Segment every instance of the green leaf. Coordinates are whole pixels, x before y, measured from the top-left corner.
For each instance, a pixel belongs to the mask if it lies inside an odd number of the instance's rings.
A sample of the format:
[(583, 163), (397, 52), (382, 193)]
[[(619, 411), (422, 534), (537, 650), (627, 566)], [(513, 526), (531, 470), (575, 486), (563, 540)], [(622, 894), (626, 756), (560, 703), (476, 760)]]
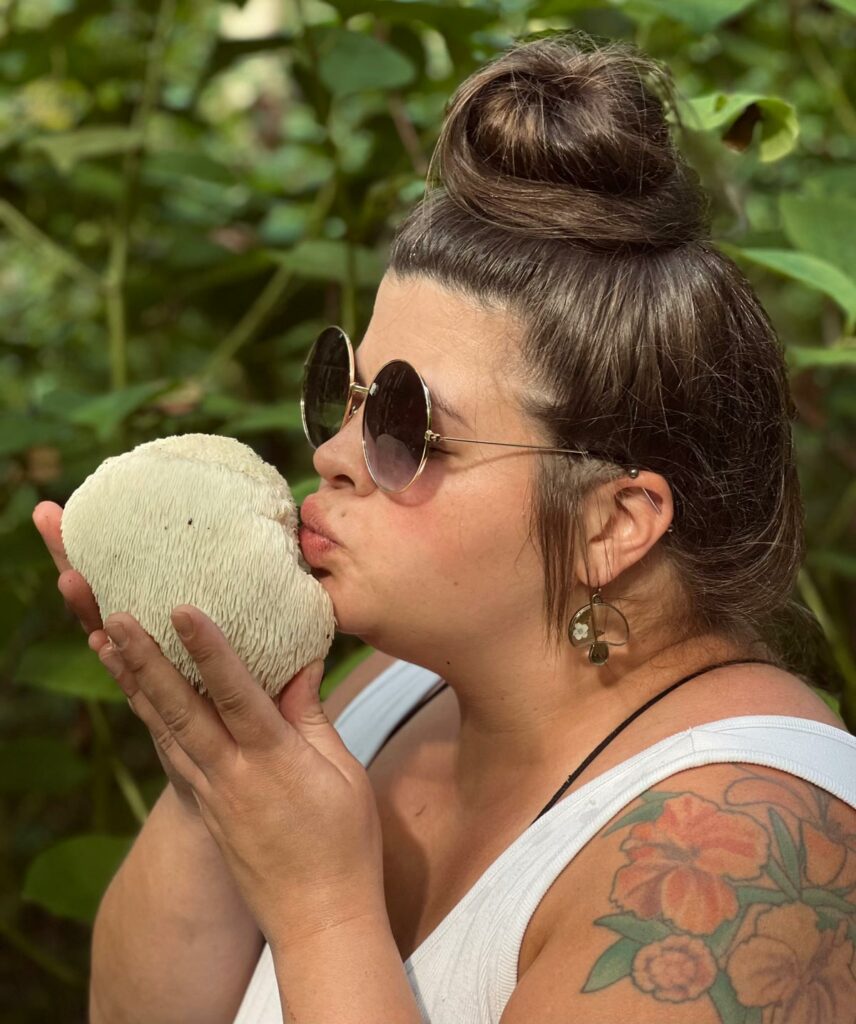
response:
[(730, 1024), (747, 1024), (747, 1017), (748, 1009), (741, 1004), (737, 998), (736, 993), (730, 980), (724, 972), (720, 971), (707, 993), (719, 1014), (719, 1019)]
[(679, 99), (678, 106), (687, 128), (703, 131), (721, 130), (719, 136), (724, 137), (737, 120), (748, 112), (758, 115), (762, 123), (760, 147), (760, 162), (769, 162), (780, 159), (793, 150), (799, 135), (799, 127), (796, 111), (793, 105), (779, 98), (758, 93), (733, 93), (713, 92), (684, 101)]
[(334, 96), (341, 96), (370, 89), (395, 89), (410, 83), (416, 75), (416, 69), (410, 60), (391, 46), (367, 34), (334, 27), (324, 31), (319, 48), (319, 77)]
[(757, 903), (774, 904), (780, 904), (789, 901), (790, 897), (786, 894), (780, 891), (757, 886), (741, 885), (734, 888), (741, 908)]
[[(199, 412), (215, 419), (225, 419), (231, 416), (237, 418), (242, 412), (246, 405), (238, 398), (231, 395), (211, 391), (205, 393), (199, 406)], [(226, 433), (221, 428), (219, 433)]]
[(311, 204), (291, 201), (272, 203), (259, 226), (259, 236), (264, 243), (270, 245), (286, 245), (296, 243), (311, 226), (314, 210)]
[(77, 129), (73, 131), (40, 136), (30, 139), (23, 148), (29, 151), (42, 153), (50, 159), (61, 174), (69, 174), (79, 161), (124, 153), (141, 147), (143, 143), (143, 135), (142, 130), (123, 126), (97, 126)]
[(310, 494), (318, 490), (320, 479), (316, 474), (290, 486), (293, 499), (297, 505), (300, 505), (305, 498)]
[(720, 924), (706, 939), (707, 944), (715, 959), (719, 960), (724, 955), (731, 945), (743, 922), (745, 908), (741, 907), (739, 912), (735, 917)]
[(856, 367), (856, 347), (847, 347), (843, 346), (826, 348), (820, 347), (787, 346), (786, 351), (787, 362), (793, 370), (800, 370), (815, 367)]
[(93, 428), (100, 442), (108, 440), (122, 422), (132, 413), (157, 396), (168, 393), (182, 382), (175, 380), (160, 380), (135, 385), (94, 397), (90, 400), (81, 404), (69, 415), (69, 419), (76, 424)]
[(653, 16), (667, 17), (685, 25), (694, 33), (703, 34), (711, 31), (724, 21), (734, 17), (754, 4), (757, 0), (627, 0), (610, 0), (611, 5), (616, 7), (635, 20), (649, 19)]
[(661, 815), (663, 802), (677, 794), (654, 792), (642, 794), (642, 798), (645, 802), (623, 816), (608, 829), (602, 833), (604, 836), (630, 825), (640, 822), (655, 820)]
[(797, 891), (800, 887), (800, 868), (798, 852), (788, 829), (781, 817), (775, 809), (770, 808), (769, 813), (780, 854), (783, 867), (789, 880)]
[(642, 945), (661, 940), (673, 934), (672, 930), (660, 921), (652, 920), (642, 920), (631, 914), (614, 914), (596, 919), (594, 923), (612, 930)]
[(41, 499), (39, 492), (30, 482), (20, 484), (13, 490), (10, 498), (0, 512), (0, 534), (10, 533), (25, 523), (30, 523), (33, 509)]
[(825, 196), (784, 193), (779, 200), (779, 208), (783, 229), (789, 241), (795, 248), (833, 265), (848, 277), (853, 275), (856, 264), (856, 235), (852, 229), (856, 219), (856, 198), (841, 195)]
[(92, 767), (69, 748), (68, 744), (55, 739), (38, 737), (21, 737), (0, 742), (0, 793), (20, 793), (35, 792), (51, 794), (63, 794), (75, 788), (91, 775)]
[(827, 907), (834, 908), (848, 914), (854, 913), (854, 905), (848, 901), (828, 890), (820, 888), (810, 888), (804, 890), (801, 894), (802, 901), (814, 907)]
[[(455, 36), (466, 35), (495, 23), (501, 14), (494, 5), (477, 0), (464, 6), (457, 0), (451, 3), (433, 2), (426, 0), (328, 0), (344, 20), (358, 13), (369, 12), (375, 17), (384, 21), (411, 23), (416, 19), (445, 34), (452, 32)], [(565, 10), (559, 13), (566, 13), (570, 0), (562, 0)], [(587, 0), (586, 6), (593, 6), (592, 0)]]
[(74, 437), (74, 432), (61, 423), (42, 418), (29, 418), (23, 413), (7, 413), (0, 416), (0, 458), (22, 452), (36, 446), (49, 445), (60, 445), (69, 441)]
[[(286, 252), (272, 252), (273, 257), (276, 262), (292, 269), (298, 277), (314, 280), (325, 281), (335, 280), (343, 283), (347, 281), (347, 245), (344, 241), (324, 239), (305, 239)], [(371, 287), (378, 285), (383, 276), (387, 262), (386, 253), (354, 245), (354, 256), (356, 271), (356, 285)]]
[(330, 672), (325, 674), (323, 679), (320, 694), (323, 702), (335, 689), (341, 681), (375, 650), (369, 646), (365, 645), (360, 647), (341, 660)]
[(242, 415), (221, 425), (220, 432), (230, 435), (251, 434), (269, 431), (296, 431), (303, 432), (302, 420), (299, 401), (292, 401), (247, 409)]
[(36, 903), (56, 916), (73, 919), (90, 925), (93, 921), (102, 896), (133, 843), (135, 837), (125, 837), (92, 834), (68, 838), (40, 853), (28, 867), (21, 894), (23, 899)]
[(828, 0), (828, 2), (850, 14), (856, 16), (856, 0)]
[(205, 153), (192, 148), (184, 149), (163, 149), (147, 155), (142, 170), (145, 177), (150, 183), (174, 187), (185, 186), (194, 179), (216, 185), (231, 186), (236, 185), (237, 179), (232, 169)]
[(764, 870), (773, 882), (781, 888), (791, 900), (795, 901), (800, 899), (800, 895), (799, 888), (793, 885), (788, 875), (771, 855), (765, 865)]
[[(242, 58), (253, 54), (278, 51), (294, 45), (296, 34), (293, 30), (280, 29), (278, 32), (257, 37), (245, 38), (219, 38), (213, 52), (209, 57), (207, 70), (210, 77)], [(247, 0), (239, 0), (238, 6), (245, 6)]]
[(61, 639), (30, 646), (23, 654), (14, 675), (14, 681), (67, 697), (109, 701), (120, 703), (126, 700), (125, 696), (103, 667), (97, 655), (87, 647), (84, 636), (81, 632), (79, 638), (73, 641)]
[(816, 549), (809, 552), (806, 560), (812, 566), (829, 570), (849, 579), (856, 579), (856, 555), (839, 550), (829, 549)]
[(584, 992), (591, 992), (600, 990), (631, 974), (633, 960), (641, 945), (627, 938), (621, 938), (604, 952), (595, 963), (582, 990)]
[(826, 260), (806, 252), (791, 250), (741, 248), (729, 245), (722, 245), (723, 250), (730, 250), (729, 255), (744, 257), (752, 262), (803, 283), (829, 296), (844, 310), (850, 321), (856, 319), (856, 280), (838, 267)]

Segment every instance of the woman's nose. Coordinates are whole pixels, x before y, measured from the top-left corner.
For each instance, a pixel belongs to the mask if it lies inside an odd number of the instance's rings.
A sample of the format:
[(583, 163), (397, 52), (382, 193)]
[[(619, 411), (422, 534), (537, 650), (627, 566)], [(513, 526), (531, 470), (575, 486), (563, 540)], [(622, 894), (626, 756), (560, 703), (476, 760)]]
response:
[(350, 479), (358, 490), (369, 490), (376, 487), (364, 459), (362, 443), (362, 402), (355, 412), (353, 405), (349, 416), (336, 434), (318, 447), (313, 454), (313, 465), (317, 474), (321, 477), (330, 481), (342, 477)]

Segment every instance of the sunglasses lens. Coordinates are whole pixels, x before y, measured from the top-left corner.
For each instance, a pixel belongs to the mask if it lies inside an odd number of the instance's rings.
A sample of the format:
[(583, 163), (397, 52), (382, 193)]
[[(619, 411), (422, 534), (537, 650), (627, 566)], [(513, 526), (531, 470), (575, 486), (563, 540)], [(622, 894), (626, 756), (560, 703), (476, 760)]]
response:
[(401, 491), (411, 483), (421, 466), (426, 447), (425, 436), (428, 426), (428, 412), (425, 394), (421, 380), (414, 368), (404, 361), (395, 360), (383, 367), (375, 379), (374, 393), (367, 396), (364, 413), (363, 433), (367, 463), (377, 483), (382, 487), (391, 491)]
[(344, 334), (336, 327), (328, 327), (318, 336), (304, 364), (302, 387), (302, 415), (305, 434), (313, 448), (317, 448), (336, 434), (343, 422), (349, 389), (349, 356), (347, 343)]

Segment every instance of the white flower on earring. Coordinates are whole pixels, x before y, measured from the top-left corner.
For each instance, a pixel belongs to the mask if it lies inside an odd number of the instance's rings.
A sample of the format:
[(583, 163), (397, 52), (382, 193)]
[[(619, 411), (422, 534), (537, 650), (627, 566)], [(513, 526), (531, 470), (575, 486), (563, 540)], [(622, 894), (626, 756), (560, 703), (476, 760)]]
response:
[(574, 625), (573, 634), (573, 639), (578, 640), (585, 639), (589, 634), (589, 626), (584, 622), (578, 622)]

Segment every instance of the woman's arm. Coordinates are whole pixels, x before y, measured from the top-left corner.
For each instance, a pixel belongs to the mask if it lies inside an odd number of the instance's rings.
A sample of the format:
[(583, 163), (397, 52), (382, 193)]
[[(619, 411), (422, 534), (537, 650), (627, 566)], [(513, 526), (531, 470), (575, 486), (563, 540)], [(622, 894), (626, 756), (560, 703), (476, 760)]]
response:
[(283, 1024), (375, 1024), (420, 1024), (422, 1019), (384, 909), (379, 909), (377, 914), (354, 918), (327, 929), (294, 938), (292, 942), (271, 944), (271, 950), (283, 1014)]
[(94, 924), (90, 984), (90, 1024), (232, 1024), (264, 944), (264, 939), (232, 879), (218, 847), (201, 818), (188, 816), (171, 788), (167, 785), (148, 817), (131, 850), (104, 895)]

